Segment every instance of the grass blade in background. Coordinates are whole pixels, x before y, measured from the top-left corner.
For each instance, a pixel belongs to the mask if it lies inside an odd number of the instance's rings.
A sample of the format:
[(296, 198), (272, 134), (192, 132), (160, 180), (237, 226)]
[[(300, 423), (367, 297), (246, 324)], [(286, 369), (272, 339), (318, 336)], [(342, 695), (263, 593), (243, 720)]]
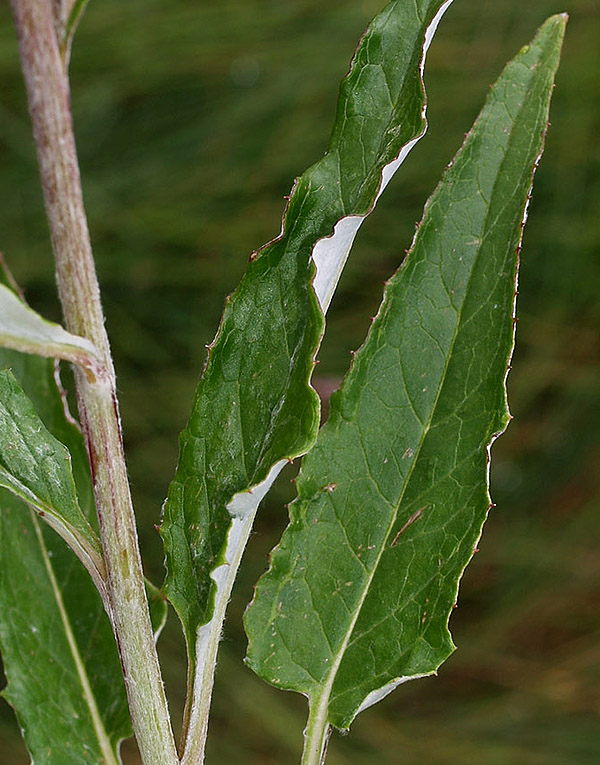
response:
[(555, 15), (505, 69), (462, 148), (427, 205), (423, 219), (405, 263), (387, 285), (383, 304), (340, 392), (332, 397), (330, 418), (304, 463), (298, 482), (298, 498), (291, 507), (291, 523), (271, 558), (271, 568), (259, 583), (245, 621), (250, 640), (248, 662), (257, 673), (276, 686), (301, 692), (309, 697), (310, 709), (304, 764), (320, 763), (329, 725), (347, 729), (358, 712), (376, 702), (404, 680), (433, 673), (454, 649), (446, 624), (457, 596), (458, 581), (474, 550), (489, 507), (488, 478), (489, 445), (509, 421), (504, 382), (513, 346), (513, 314), (518, 254), (533, 173), (542, 151), (552, 89), (567, 17)]
[[(119, 741), (131, 735), (131, 726), (118, 654), (110, 625), (97, 590), (85, 569), (54, 531), (38, 521), (24, 503), (5, 490), (0, 491), (0, 643), (8, 685), (3, 694), (15, 710), (33, 761), (42, 765), (114, 764), (118, 762), (117, 750)], [(54, 361), (0, 349), (0, 368), (10, 368), (35, 406), (45, 426), (69, 448), (79, 503), (92, 525), (96, 524), (90, 476), (82, 435), (66, 415), (61, 392), (55, 382)]]

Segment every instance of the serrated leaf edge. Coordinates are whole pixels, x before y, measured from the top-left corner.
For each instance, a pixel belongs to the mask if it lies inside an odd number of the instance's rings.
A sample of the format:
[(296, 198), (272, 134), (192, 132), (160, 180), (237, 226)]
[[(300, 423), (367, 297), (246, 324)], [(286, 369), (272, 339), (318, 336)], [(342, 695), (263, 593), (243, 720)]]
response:
[(324, 314), (326, 314), (356, 236), (362, 224), (374, 209), (380, 197), (394, 175), (412, 149), (426, 133), (428, 126), (426, 114), (428, 104), (424, 78), (424, 71), (427, 53), (441, 19), (454, 0), (447, 0), (440, 7), (426, 30), (419, 67), (420, 78), (424, 101), (422, 111), (423, 128), (421, 132), (402, 147), (397, 157), (382, 168), (379, 189), (370, 207), (364, 215), (352, 215), (341, 218), (335, 225), (332, 234), (317, 241), (312, 252), (312, 259), (316, 267), (316, 272), (313, 282), (313, 288)]
[[(501, 426), (498, 431), (492, 434), (486, 448), (486, 494), (488, 502), (487, 513), (494, 506), (491, 499), (490, 486), (491, 449), (496, 439), (504, 433), (512, 417), (508, 406), (507, 381), (510, 372), (516, 337), (516, 310), (518, 291), (518, 276), (522, 243), (532, 192), (535, 173), (544, 152), (546, 136), (549, 122), (541, 133), (540, 150), (532, 163), (530, 184), (523, 207), (519, 227), (519, 237), (516, 249), (515, 271), (513, 276), (514, 292), (511, 315), (512, 323), (512, 337), (506, 360), (506, 369), (502, 385), (504, 416), (501, 420)], [(302, 761), (303, 765), (315, 765), (324, 761), (329, 734), (328, 709), (330, 696), (336, 673), (353, 628), (352, 626), (335, 660), (331, 665), (330, 677), (321, 693), (314, 698), (320, 702), (313, 706), (313, 696), (300, 691), (309, 698), (310, 712), (305, 735), (308, 744)], [(437, 674), (437, 668), (427, 673), (399, 677), (366, 695), (356, 712), (353, 719), (362, 711), (373, 705), (393, 691), (398, 686), (408, 681)], [(566, 23), (569, 14), (563, 13), (551, 17), (539, 28), (537, 36), (550, 22), (561, 19)], [(479, 123), (479, 116), (466, 136), (457, 154), (460, 153)], [(455, 595), (457, 595), (465, 569), (472, 558), (472, 554), (463, 567), (457, 579)], [(419, 233), (418, 227), (406, 257), (410, 256)], [(551, 101), (553, 88), (549, 88), (546, 104), (547, 113)], [(474, 546), (474, 554), (483, 529), (483, 522), (479, 534)], [(426, 216), (430, 199), (434, 196), (435, 192), (425, 205), (423, 219)], [(450, 644), (453, 645), (447, 623), (446, 627)], [(386, 286), (381, 306), (385, 303)], [(562, 37), (564, 37), (565, 25), (563, 24)]]

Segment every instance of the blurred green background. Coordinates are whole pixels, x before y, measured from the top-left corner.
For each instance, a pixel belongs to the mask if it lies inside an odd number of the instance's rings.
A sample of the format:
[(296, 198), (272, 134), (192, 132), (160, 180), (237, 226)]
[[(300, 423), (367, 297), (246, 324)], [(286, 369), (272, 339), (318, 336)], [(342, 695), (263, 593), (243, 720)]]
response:
[[(474, 561), (467, 571), (451, 626), (458, 650), (437, 677), (410, 683), (358, 718), (349, 736), (332, 738), (328, 764), (535, 765), (600, 763), (600, 127), (600, 4), (595, 0), (455, 0), (438, 30), (427, 61), (430, 132), (414, 150), (362, 230), (331, 311), (318, 376), (337, 385), (381, 298), (381, 282), (398, 267), (427, 197), (478, 112), (490, 82), (549, 14), (566, 10), (571, 14), (544, 159), (538, 172), (522, 258), (517, 349), (508, 388), (515, 421), (493, 449), (492, 495), (496, 503)], [(251, 251), (278, 233), (284, 197), (296, 176), (324, 152), (333, 117), (337, 88), (360, 34), (383, 0), (92, 0), (75, 40), (71, 66), (74, 114), (87, 208), (118, 375), (129, 465), (147, 570), (157, 582), (162, 578), (162, 551), (154, 528), (176, 460), (178, 431), (183, 427), (208, 343), (214, 335), (225, 296), (235, 287)], [(284, 765), (298, 761), (305, 715), (305, 699), (264, 686), (241, 662), (246, 644), (240, 618), (269, 551), (285, 526), (291, 474), (286, 473), (262, 509), (231, 606), (217, 677), (208, 764)], [(0, 5), (0, 247), (33, 306), (59, 320), (48, 237), (9, 8)], [(183, 647), (174, 616), (159, 643), (175, 719), (180, 718), (184, 688)], [(0, 701), (0, 764), (28, 763), (11, 710)], [(124, 746), (125, 761), (137, 763), (133, 745)]]

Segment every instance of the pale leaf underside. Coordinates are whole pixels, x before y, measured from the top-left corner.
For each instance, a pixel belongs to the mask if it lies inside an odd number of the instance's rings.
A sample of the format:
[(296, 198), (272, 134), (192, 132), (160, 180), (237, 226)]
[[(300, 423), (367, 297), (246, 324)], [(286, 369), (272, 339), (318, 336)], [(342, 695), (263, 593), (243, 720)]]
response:
[(102, 366), (95, 347), (89, 340), (69, 333), (59, 325), (46, 320), (30, 308), (11, 289), (0, 283), (0, 346), (27, 353), (31, 353), (47, 357), (59, 358), (79, 365), (95, 376), (100, 372)]

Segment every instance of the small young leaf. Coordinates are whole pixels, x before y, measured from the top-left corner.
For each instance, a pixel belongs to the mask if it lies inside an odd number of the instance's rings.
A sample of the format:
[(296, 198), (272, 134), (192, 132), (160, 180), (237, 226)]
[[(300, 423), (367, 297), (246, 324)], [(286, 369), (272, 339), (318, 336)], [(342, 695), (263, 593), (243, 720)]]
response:
[(64, 28), (62, 37), (59, 41), (59, 46), (67, 64), (69, 59), (74, 35), (86, 9), (89, 0), (68, 0), (65, 4), (65, 11), (66, 11)]
[[(284, 217), (282, 235), (253, 255), (245, 277), (227, 303), (193, 406), (191, 417), (181, 436), (179, 462), (165, 506), (161, 532), (165, 546), (168, 574), (163, 588), (181, 619), (191, 656), (198, 628), (211, 620), (216, 587), (211, 573), (228, 561), (227, 540), (233, 517), (249, 519), (285, 461), (305, 453), (314, 442), (319, 422), (319, 398), (308, 384), (324, 326), (323, 310), (327, 306), (360, 222), (373, 208), (380, 192), (425, 128), (425, 104), (422, 74), (425, 53), (437, 23), (452, 0), (394, 0), (376, 17), (362, 39), (340, 91), (336, 121), (327, 154), (296, 181)], [(317, 263), (316, 295), (312, 285), (315, 267)]]
[[(118, 654), (111, 627), (98, 592), (88, 574), (63, 541), (53, 530), (38, 521), (23, 502), (5, 490), (0, 490), (0, 641), (8, 687), (3, 693), (15, 709), (33, 762), (40, 765), (118, 764), (118, 741), (131, 735), (131, 726)], [(70, 451), (80, 507), (92, 525), (96, 523), (89, 469), (81, 432), (66, 415), (61, 392), (55, 383), (54, 361), (0, 349), (0, 368), (10, 367), (34, 405), (44, 424)]]
[(161, 590), (146, 578), (145, 583), (146, 595), (148, 600), (150, 615), (155, 641), (157, 641), (165, 625), (168, 615), (168, 608), (166, 600)]
[(69, 333), (59, 325), (46, 320), (26, 305), (11, 289), (0, 283), (0, 346), (23, 352), (58, 358), (78, 364), (95, 376), (101, 366), (95, 347), (89, 340)]
[(454, 649), (447, 625), (462, 573), (473, 553), (489, 508), (488, 469), (490, 444), (509, 422), (505, 380), (514, 340), (513, 316), (518, 253), (533, 175), (542, 151), (552, 89), (567, 17), (549, 18), (534, 40), (504, 70), (462, 148), (426, 206), (425, 214), (405, 263), (387, 285), (381, 309), (338, 394), (332, 397), (330, 418), (304, 462), (297, 484), (299, 497), (290, 508), (291, 523), (271, 558), (270, 571), (261, 579), (246, 616), (249, 666), (273, 685), (306, 693), (311, 703), (304, 763), (320, 763), (327, 726), (348, 728), (355, 716), (407, 679), (432, 674)]
[(80, 21), (88, 4), (88, 0), (51, 0), (51, 6), (54, 31), (58, 48), (65, 65), (68, 66), (73, 38)]
[(65, 446), (52, 436), (44, 426), (31, 403), (9, 370), (1, 370), (0, 375), (0, 486), (10, 491), (28, 504), (56, 530), (75, 551), (92, 575), (96, 584), (102, 587), (105, 573), (100, 541), (78, 505), (75, 484), (71, 468), (71, 457)]

